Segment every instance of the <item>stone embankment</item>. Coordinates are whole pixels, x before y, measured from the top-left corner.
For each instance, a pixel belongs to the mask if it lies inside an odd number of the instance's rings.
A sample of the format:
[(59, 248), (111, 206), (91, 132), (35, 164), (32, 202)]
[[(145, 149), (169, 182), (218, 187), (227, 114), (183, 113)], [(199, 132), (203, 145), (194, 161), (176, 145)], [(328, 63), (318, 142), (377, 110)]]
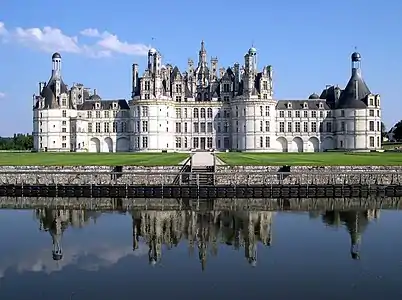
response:
[(79, 198), (73, 197), (69, 198), (65, 197), (0, 197), (0, 208), (32, 209), (45, 207), (49, 208), (58, 209), (97, 210), (101, 211), (112, 210), (121, 210), (125, 211), (130, 210), (162, 210), (166, 211), (173, 210), (186, 210), (190, 209), (195, 211), (199, 210), (206, 211), (210, 210), (219, 211), (242, 211), (246, 210), (257, 211), (274, 211), (278, 210), (309, 211), (346, 210), (354, 209), (358, 210), (369, 209), (402, 209), (402, 199), (398, 197), (385, 197), (381, 198), (374, 196), (369, 196), (364, 198), (305, 198), (273, 199), (227, 198), (218, 198), (211, 201), (192, 199), (187, 200), (167, 198), (163, 199), (147, 198)]
[[(266, 185), (275, 184), (285, 184), (304, 185), (308, 184), (315, 185), (326, 185), (343, 184), (348, 185), (355, 184), (378, 185), (402, 185), (402, 166), (335, 166), (321, 167), (301, 166), (291, 167), (289, 173), (285, 172), (284, 168), (270, 166), (266, 167), (258, 166), (219, 166), (216, 170), (215, 181), (216, 185), (226, 185), (247, 184), (251, 185), (262, 184)], [(282, 174), (277, 172), (284, 172)]]
[[(215, 185), (270, 185), (274, 184), (297, 185), (357, 185), (361, 184), (368, 185), (402, 185), (402, 166), (380, 167), (291, 167), (290, 172), (283, 172), (284, 168), (274, 167), (243, 167), (217, 166), (214, 177)], [(46, 167), (32, 166), (15, 167), (0, 167), (0, 185), (12, 184), (17, 185), (25, 184), (35, 185), (49, 184), (74, 185), (159, 185), (179, 183), (181, 166), (161, 167), (125, 167), (121, 170), (108, 166), (64, 167)]]
[(81, 185), (110, 185), (114, 184), (141, 185), (158, 185), (168, 183), (173, 183), (182, 167), (180, 166), (158, 167), (124, 167), (120, 170), (109, 166), (86, 166), (64, 167), (19, 166), (8, 166), (6, 167), (0, 167), (0, 185), (13, 184), (48, 184)]

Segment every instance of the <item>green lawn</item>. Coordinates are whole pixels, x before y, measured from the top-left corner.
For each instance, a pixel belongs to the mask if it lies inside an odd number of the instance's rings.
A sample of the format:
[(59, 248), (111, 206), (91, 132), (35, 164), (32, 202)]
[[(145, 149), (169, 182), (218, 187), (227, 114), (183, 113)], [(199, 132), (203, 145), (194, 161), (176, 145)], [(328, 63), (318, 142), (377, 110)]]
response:
[(35, 166), (39, 165), (48, 166), (94, 166), (98, 165), (113, 166), (172, 166), (177, 165), (190, 156), (185, 153), (48, 153), (32, 153), (2, 152), (0, 155), (0, 166)]
[(351, 166), (355, 165), (366, 166), (386, 166), (402, 165), (402, 153), (391, 153), (387, 152), (381, 153), (323, 153), (239, 153), (234, 152), (230, 153), (220, 153), (216, 155), (224, 162), (229, 165), (248, 166), (281, 166), (285, 165), (298, 166)]

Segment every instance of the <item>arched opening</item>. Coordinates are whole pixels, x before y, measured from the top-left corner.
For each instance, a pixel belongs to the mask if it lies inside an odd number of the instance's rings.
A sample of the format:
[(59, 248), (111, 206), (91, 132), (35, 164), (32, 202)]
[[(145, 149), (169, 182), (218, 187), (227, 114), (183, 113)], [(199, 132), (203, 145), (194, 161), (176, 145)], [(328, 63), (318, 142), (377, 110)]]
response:
[(113, 152), (113, 142), (111, 138), (109, 137), (108, 137), (104, 139), (103, 152)]
[(319, 141), (317, 137), (312, 137), (308, 140), (307, 151), (310, 152), (319, 152), (320, 150), (319, 145)]
[(280, 152), (288, 152), (288, 144), (287, 140), (283, 137), (279, 137), (279, 139), (278, 137), (276, 141), (277, 145), (277, 149), (278, 148)]
[(295, 137), (292, 142), (292, 151), (295, 152), (303, 152), (303, 140), (299, 137)]
[(127, 138), (122, 137), (122, 138), (117, 139), (116, 144), (116, 152), (129, 152), (129, 139)]
[(325, 137), (322, 142), (322, 149), (323, 151), (330, 150), (334, 149), (335, 148), (334, 145), (334, 141), (332, 137)]
[(89, 152), (100, 152), (100, 140), (97, 138), (91, 138), (89, 148)]

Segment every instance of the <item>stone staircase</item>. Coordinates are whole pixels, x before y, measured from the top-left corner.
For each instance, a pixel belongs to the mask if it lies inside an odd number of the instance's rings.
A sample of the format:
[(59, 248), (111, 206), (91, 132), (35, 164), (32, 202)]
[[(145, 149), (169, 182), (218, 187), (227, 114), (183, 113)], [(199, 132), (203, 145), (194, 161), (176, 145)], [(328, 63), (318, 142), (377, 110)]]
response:
[(191, 170), (191, 174), (190, 185), (198, 185), (203, 186), (210, 185), (214, 185), (214, 174), (209, 174), (214, 171), (214, 166), (192, 166)]

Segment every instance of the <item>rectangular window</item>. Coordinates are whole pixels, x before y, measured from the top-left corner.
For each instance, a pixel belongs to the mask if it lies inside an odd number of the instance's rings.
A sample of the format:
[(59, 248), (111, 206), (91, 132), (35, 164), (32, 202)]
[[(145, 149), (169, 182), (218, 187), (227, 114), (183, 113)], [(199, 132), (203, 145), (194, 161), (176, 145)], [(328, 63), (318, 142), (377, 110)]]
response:
[(279, 130), (280, 132), (284, 132), (285, 131), (284, 128), (284, 122), (280, 122), (279, 125)]
[(301, 127), (300, 122), (295, 122), (295, 132), (300, 132), (301, 131)]
[(207, 140), (207, 148), (212, 148), (213, 144), (213, 140), (212, 137), (208, 137)]
[(268, 148), (270, 147), (270, 137), (265, 137), (265, 147)]
[(101, 131), (101, 125), (98, 121), (96, 124), (96, 133), (100, 133)]
[(304, 122), (303, 125), (303, 130), (304, 132), (308, 132), (308, 122)]
[(63, 110), (62, 112), (62, 116), (63, 118), (67, 117), (66, 114), (66, 110)]
[(142, 148), (148, 148), (148, 137), (142, 137)]
[(292, 132), (292, 123), (290, 122), (288, 122), (287, 125), (288, 128), (287, 129), (288, 132)]
[(92, 133), (93, 129), (93, 124), (92, 123), (88, 123), (88, 130), (87, 128), (88, 133)]
[(312, 122), (311, 125), (311, 132), (317, 132), (317, 123), (316, 122)]
[(374, 121), (370, 121), (369, 124), (369, 131), (374, 131), (375, 130), (374, 125)]
[(279, 116), (280, 118), (284, 118), (284, 111), (279, 111)]
[(207, 125), (207, 131), (208, 133), (212, 133), (213, 131), (213, 127), (212, 122), (208, 122)]
[(271, 122), (267, 121), (265, 123), (265, 131), (268, 132), (270, 131), (270, 123)]
[(295, 113), (295, 117), (298, 118), (300, 118), (300, 111), (296, 111)]
[(148, 121), (142, 121), (142, 132), (148, 132)]
[(181, 133), (181, 123), (177, 122), (175, 124), (176, 129), (175, 127), (175, 132), (177, 133)]

